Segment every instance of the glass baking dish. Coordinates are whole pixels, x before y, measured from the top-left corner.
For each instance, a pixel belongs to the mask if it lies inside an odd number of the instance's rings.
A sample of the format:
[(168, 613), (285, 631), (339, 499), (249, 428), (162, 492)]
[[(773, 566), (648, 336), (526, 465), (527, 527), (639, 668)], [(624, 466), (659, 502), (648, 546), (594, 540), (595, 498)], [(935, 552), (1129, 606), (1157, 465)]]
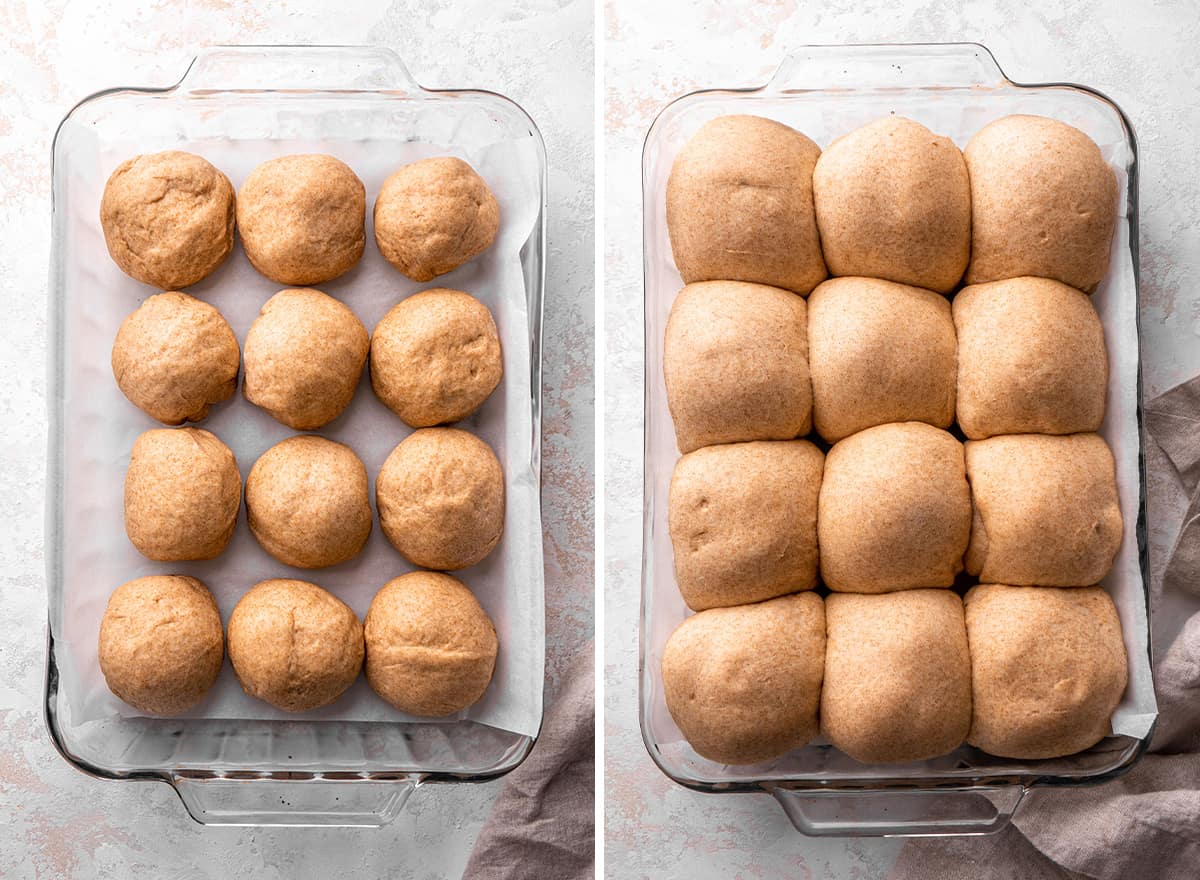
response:
[[(702, 91), (677, 99), (662, 111), (647, 134), (643, 155), (643, 196), (646, 352), (643, 549), (640, 657), (640, 721), (644, 742), (654, 762), (675, 782), (701, 792), (764, 792), (774, 795), (798, 830), (809, 835), (923, 835), (991, 833), (1004, 827), (1029, 787), (1102, 782), (1130, 768), (1146, 750), (1156, 715), (1150, 669), (1140, 364), (1138, 345), (1137, 161), (1134, 133), (1121, 109), (1096, 91), (1072, 84), (1025, 85), (1009, 82), (987, 48), (976, 44), (808, 46), (789, 54), (769, 83), (759, 88)], [(678, 454), (663, 383), (662, 344), (668, 308), (682, 284), (673, 262), (665, 223), (665, 186), (675, 154), (700, 125), (719, 114), (751, 114), (772, 117), (803, 131), (824, 147), (837, 136), (891, 112), (911, 117), (964, 146), (971, 133), (1002, 114), (1029, 113), (1056, 117), (1083, 129), (1101, 145), (1121, 184), (1121, 213), (1109, 274), (1094, 298), (1105, 326), (1111, 361), (1108, 414), (1101, 432), (1114, 448), (1127, 535), (1112, 576), (1105, 580), (1120, 608), (1133, 677), (1138, 674), (1137, 704), (1121, 725), (1132, 733), (1110, 736), (1084, 753), (1054, 760), (1016, 761), (997, 758), (967, 746), (932, 761), (895, 765), (861, 765), (820, 740), (771, 762), (749, 767), (722, 766), (696, 755), (673, 723), (663, 701), (660, 666), (663, 644), (688, 613), (675, 585), (666, 503), (669, 482)]]
[[(536, 188), (535, 220), (519, 254), (528, 327), (516, 326), (516, 337), (527, 341), (530, 367), (514, 405), (528, 410), (533, 431), (512, 446), (536, 494), (540, 479), (541, 341), (545, 243), (546, 167), (544, 143), (532, 119), (514, 102), (488, 91), (429, 91), (416, 84), (397, 55), (387, 49), (347, 47), (222, 47), (202, 51), (176, 85), (163, 89), (112, 89), (95, 94), (77, 105), (60, 124), (53, 147), (53, 242), (50, 279), (49, 431), (47, 533), (49, 617), (45, 701), (47, 727), (59, 752), (79, 769), (102, 778), (164, 781), (174, 787), (191, 816), (203, 824), (383, 825), (396, 816), (418, 784), (489, 781), (512, 770), (527, 756), (537, 738), (465, 719), (419, 723), (366, 721), (119, 717), (82, 721), (68, 699), (62, 635), (70, 610), (66, 603), (64, 514), (69, 504), (96, 503), (73, 495), (64, 464), (70, 444), (88, 443), (88, 421), (77, 418), (79, 388), (73, 388), (64, 327), (74, 255), (67, 217), (82, 165), (108, 137), (144, 131), (183, 142), (215, 137), (237, 140), (373, 139), (482, 147), (501, 142), (520, 144)], [(544, 598), (541, 576), (520, 587), (539, 616)], [(544, 640), (536, 649), (536, 718), (540, 723)], [(541, 573), (540, 541), (536, 544), (536, 572)]]

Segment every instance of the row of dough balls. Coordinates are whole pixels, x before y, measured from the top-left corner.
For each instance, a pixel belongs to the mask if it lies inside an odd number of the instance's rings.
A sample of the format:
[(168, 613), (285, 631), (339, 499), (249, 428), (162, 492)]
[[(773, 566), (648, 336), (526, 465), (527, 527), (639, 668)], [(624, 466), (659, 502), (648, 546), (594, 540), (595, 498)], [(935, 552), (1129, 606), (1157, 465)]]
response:
[[(471, 433), (453, 428), (428, 428), (416, 430), (396, 446), (385, 461), (376, 480), (375, 493), (381, 528), (392, 545), (413, 565), (440, 570), (458, 570), (481, 562), (500, 542), (505, 516), (505, 488), (501, 464), (490, 447)], [(246, 517), (253, 536), (270, 555), (285, 564), (311, 570), (349, 561), (363, 549), (372, 528), (368, 476), (364, 464), (348, 446), (314, 435), (292, 436), (271, 447), (252, 466), (245, 484)], [(199, 428), (152, 429), (140, 435), (133, 446), (124, 488), (124, 519), (128, 539), (143, 556), (158, 561), (210, 560), (222, 553), (233, 535), (243, 494), (240, 474), (233, 452), (212, 433)]]
[[(248, 259), (259, 273), (283, 285), (314, 285), (334, 279), (355, 266), (365, 249), (365, 186), (349, 166), (328, 154), (304, 154), (279, 157), (260, 164), (249, 174), (237, 196), (228, 178), (204, 158), (188, 152), (166, 151), (136, 156), (122, 163), (109, 177), (101, 199), (100, 220), (110, 256), (127, 275), (160, 289), (173, 290), (195, 284), (213, 272), (232, 252), (236, 224)], [(405, 165), (385, 179), (374, 205), (374, 233), (378, 249), (393, 267), (415, 281), (426, 281), (453, 270), (491, 247), (499, 226), (499, 205), (489, 187), (467, 162), (453, 157), (435, 157)]]
[[(468, 588), (451, 575), (421, 571), (397, 577), (378, 590), (362, 623), (346, 604), (314, 583), (277, 578), (258, 583), (240, 598), (228, 622), (228, 653), (239, 683), (247, 694), (289, 712), (309, 711), (332, 703), (352, 684), (363, 667), (373, 690), (395, 708), (415, 715), (437, 717), (453, 714), (479, 701), (492, 678), (498, 647), (494, 624)], [(152, 575), (125, 583), (111, 595), (100, 625), (98, 653), (101, 670), (112, 693), (127, 703), (150, 714), (181, 714), (204, 698), (216, 681), (223, 663), (225, 639), (218, 607), (208, 587), (196, 578), (179, 575)]]
[(687, 619), (666, 642), (661, 665), (667, 708), (698, 754), (722, 764), (755, 764), (801, 747), (820, 734), (848, 756), (865, 763), (919, 761), (947, 754), (966, 742), (993, 755), (1018, 759), (1049, 759), (1085, 750), (1110, 733), (1110, 719), (1127, 685), (1127, 663), (1118, 616), (1110, 596), (1099, 587), (1064, 589), (987, 584), (973, 587), (963, 599), (950, 590), (922, 590), (878, 595), (802, 593), (757, 604), (703, 611)]

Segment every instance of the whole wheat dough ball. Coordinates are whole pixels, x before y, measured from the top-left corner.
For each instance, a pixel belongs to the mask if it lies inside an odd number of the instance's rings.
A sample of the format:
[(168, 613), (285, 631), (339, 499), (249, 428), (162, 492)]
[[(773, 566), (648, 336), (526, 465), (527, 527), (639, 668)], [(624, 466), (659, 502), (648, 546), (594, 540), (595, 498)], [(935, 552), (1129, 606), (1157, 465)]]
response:
[(479, 701), (492, 679), (499, 645), (493, 623), (469, 589), (457, 579), (444, 573), (417, 571), (392, 579), (374, 596), (365, 619), (366, 673), (369, 684), (386, 701), (399, 710), (420, 716), (439, 717), (453, 714)]
[(976, 440), (1000, 434), (1066, 434), (1098, 431), (1104, 418), (1108, 371), (1107, 354), (1102, 325), (1090, 298), (1076, 289), (1049, 279), (1026, 277), (966, 287), (954, 298), (953, 313), (958, 340), (957, 420), (965, 436)]
[(668, 178), (666, 194), (666, 220), (675, 262), (685, 283), (714, 280), (755, 282), (805, 294), (827, 276), (814, 217), (812, 174), (821, 150), (810, 138), (778, 122), (755, 116), (737, 115), (718, 117), (705, 124), (678, 153)]
[(355, 681), (362, 666), (364, 654), (363, 624), (346, 604), (317, 585), (302, 580), (272, 579), (260, 582), (243, 595), (232, 612), (228, 625), (228, 651), (233, 668), (244, 692), (284, 711), (299, 712), (315, 709), (332, 703)]
[(227, 177), (199, 155), (178, 151), (166, 151), (133, 157), (118, 166), (107, 181), (101, 201), (100, 220), (109, 254), (122, 271), (139, 281), (162, 290), (174, 290), (195, 284), (213, 272), (229, 255), (233, 247), (235, 223), (235, 192)]
[(384, 181), (374, 206), (374, 234), (379, 251), (393, 267), (411, 279), (424, 282), (452, 271), (487, 250), (494, 241), (499, 225), (499, 204), (485, 181), (468, 163), (458, 158), (446, 156), (421, 160), (402, 167)]
[(384, 463), (376, 481), (376, 499), (381, 527), (392, 545), (414, 565), (441, 570), (456, 570), (479, 563), (498, 545), (503, 530), (505, 507), (504, 475), (496, 455), (485, 442), (465, 431), (451, 428), (426, 428), (417, 430), (395, 447)]
[(687, 453), (703, 446), (749, 440), (786, 440), (807, 434), (811, 428), (812, 395), (807, 354), (806, 303), (801, 297), (779, 288), (736, 282), (717, 281), (691, 284), (682, 289), (672, 305), (665, 333), (663, 365), (668, 403), (680, 452)]
[(918, 421), (948, 429), (955, 417), (956, 335), (949, 301), (932, 291), (876, 279), (858, 277), (830, 279), (814, 290), (808, 300), (808, 362), (812, 377), (814, 426), (827, 442), (834, 442), (866, 428), (891, 422)]
[(157, 561), (210, 560), (223, 552), (233, 533), (240, 505), (242, 483), (236, 460), (230, 449), (213, 434), (198, 428), (151, 429), (140, 435), (133, 446), (124, 486), (124, 512), (126, 532), (131, 542), (142, 555)]
[(970, 247), (971, 195), (966, 163), (960, 150), (950, 139), (935, 134), (918, 122), (892, 115), (860, 128), (836, 140), (821, 154), (813, 173), (814, 206), (824, 257), (832, 276), (870, 276), (945, 293), (956, 287), (967, 265)]
[(240, 359), (236, 337), (220, 312), (210, 305), (180, 292), (164, 292), (150, 297), (123, 321), (114, 342), (111, 357), (112, 370), (118, 385), (128, 399), (153, 418), (168, 425), (177, 425), (187, 421), (200, 421), (208, 415), (210, 405), (228, 399), (235, 392)]
[(316, 430), (338, 417), (352, 400), (366, 361), (370, 340), (364, 325), (345, 304), (315, 289), (286, 289), (275, 294), (263, 306), (246, 335), (244, 393), (248, 400), (268, 412), (276, 420), (296, 430)]
[(684, 620), (667, 641), (662, 658), (663, 689), (668, 711), (697, 754), (717, 763), (743, 765), (767, 761), (804, 745), (818, 734), (818, 711), (825, 655), (825, 627), (824, 602), (813, 592), (778, 597), (761, 603), (706, 610)]
[(705, 447), (683, 456), (676, 465), (669, 490), (669, 528), (673, 549), (676, 581), (687, 605), (694, 610), (751, 603), (815, 587), (818, 562), (816, 520), (824, 457), (819, 449), (806, 440), (762, 441)]
[(362, 256), (365, 242), (365, 189), (362, 182), (344, 162), (322, 153), (281, 156), (258, 165), (245, 180), (237, 198), (237, 222), (246, 255), (257, 272), (278, 283), (290, 285), (313, 285), (336, 278), (352, 268)]
[(249, 528), (262, 547), (277, 560), (289, 565), (310, 569), (339, 564), (356, 556), (365, 545), (373, 524), (366, 467), (348, 446), (314, 435), (292, 436), (269, 448), (254, 464), (246, 480), (245, 499)]
[(1040, 759), (1064, 756), (1088, 749), (1111, 732), (1111, 718), (1127, 685), (1127, 661), (1120, 622), (1111, 597), (1100, 587), (1062, 589), (988, 584), (974, 587), (965, 596), (965, 616), (971, 656), (973, 711), (969, 743), (994, 755), (1019, 759)]
[(822, 578), (829, 589), (842, 592), (879, 593), (924, 587), (950, 587), (961, 568), (970, 533), (972, 512), (970, 490), (967, 483), (962, 444), (947, 432), (919, 422), (875, 426), (839, 441), (828, 451), (818, 507), (818, 537)]
[(962, 601), (954, 591), (942, 589), (920, 589), (877, 595), (834, 593), (826, 598), (827, 642), (820, 714), (822, 733), (833, 745), (863, 764), (926, 760), (951, 752), (966, 740), (971, 720), (971, 672)]
[(1052, 436), (1030, 434), (994, 437), (966, 443), (966, 467), (974, 504), (974, 520), (964, 565), (969, 573), (986, 583), (1066, 587), (1095, 585), (1108, 573), (1121, 544), (1123, 528), (1112, 453), (1103, 439), (1095, 434)]
[(123, 701), (149, 714), (168, 715), (184, 712), (200, 701), (214, 685), (223, 663), (224, 635), (218, 607), (207, 587), (196, 578), (178, 575), (156, 575), (136, 579), (119, 586), (109, 598), (99, 629), (99, 663), (109, 689)]
[(499, 335), (492, 314), (483, 303), (463, 291), (437, 288), (414, 294), (395, 305), (373, 329), (370, 351), (370, 370), (373, 389), (380, 400), (412, 427), (426, 427), (462, 420), (476, 411), (498, 386), (503, 372)]
[(972, 250), (965, 282), (974, 284), (1024, 276), (1053, 278), (1087, 293), (1093, 292), (1107, 271), (1119, 197), (1116, 176), (1088, 135), (1060, 121), (1037, 116), (1013, 115), (989, 123), (972, 138), (964, 152), (970, 176), (972, 201)]

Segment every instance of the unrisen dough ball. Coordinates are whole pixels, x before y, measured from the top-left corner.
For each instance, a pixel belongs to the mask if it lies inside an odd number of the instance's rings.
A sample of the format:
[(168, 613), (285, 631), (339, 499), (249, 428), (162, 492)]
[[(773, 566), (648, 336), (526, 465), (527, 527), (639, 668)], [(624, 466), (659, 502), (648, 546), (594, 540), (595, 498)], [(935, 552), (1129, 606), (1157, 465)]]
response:
[(866, 428), (891, 422), (919, 421), (947, 429), (955, 418), (956, 335), (949, 301), (931, 291), (871, 278), (837, 278), (822, 283), (808, 298), (808, 361), (812, 376), (814, 425), (819, 434), (830, 443)]
[(137, 156), (121, 164), (108, 179), (101, 201), (100, 218), (109, 254), (121, 270), (137, 280), (162, 290), (174, 290), (195, 284), (213, 272), (232, 252), (235, 226), (235, 194), (229, 178), (200, 156), (178, 150)]
[(311, 285), (337, 278), (355, 265), (363, 253), (365, 241), (365, 189), (363, 183), (345, 163), (322, 153), (283, 156), (260, 164), (248, 175), (238, 195), (237, 221), (245, 253), (257, 271), (275, 282), (292, 285)]
[(714, 280), (731, 280), (761, 283), (805, 294), (827, 276), (814, 217), (812, 175), (821, 149), (808, 137), (776, 121), (754, 116), (736, 115), (719, 117), (705, 124), (681, 149), (672, 167), (666, 189), (666, 219), (675, 262), (685, 283)]
[(112, 369), (118, 385), (129, 400), (153, 418), (169, 425), (205, 419), (210, 405), (231, 398), (236, 386), (240, 357), (237, 339), (218, 309), (180, 292), (166, 292), (150, 297), (123, 321), (114, 342), (111, 358)]
[(353, 398), (367, 357), (370, 341), (365, 327), (348, 307), (328, 295), (314, 289), (289, 289), (278, 292), (266, 302), (248, 332), (245, 343), (245, 375), (243, 391), (248, 400), (267, 411), (276, 420), (297, 430), (316, 430), (339, 416)]
[(807, 354), (806, 307), (804, 299), (787, 291), (762, 285), (723, 281), (690, 284), (681, 291), (672, 306), (665, 333), (664, 374), (668, 402), (680, 451), (685, 453), (704, 446), (748, 440), (786, 440), (807, 434), (811, 428), (812, 395)]
[(662, 666), (664, 694), (668, 710), (695, 752), (717, 763), (745, 765), (766, 761), (802, 746), (818, 734), (818, 711), (825, 655), (825, 607), (820, 597), (810, 592), (771, 599), (763, 603), (705, 610), (685, 620), (670, 637), (663, 651)]
[(423, 282), (452, 271), (485, 251), (493, 242), (499, 227), (499, 204), (486, 183), (467, 162), (455, 157), (437, 157), (418, 161), (400, 168), (384, 181), (374, 207), (374, 235), (381, 253), (393, 267), (411, 279)]
[(222, 553), (234, 532), (241, 499), (242, 480), (232, 451), (213, 434), (198, 428), (150, 429), (139, 436), (133, 447), (125, 481), (124, 502), (125, 526), (128, 537), (141, 554), (153, 560), (174, 561), (211, 559)]
[(1127, 685), (1127, 663), (1120, 622), (1113, 601), (1103, 589), (1096, 587), (1068, 589), (982, 585), (972, 588), (965, 597), (966, 624), (970, 646), (973, 693), (973, 714), (969, 742), (992, 755), (1020, 759), (1041, 759), (1069, 755), (1091, 747), (1111, 732), (1111, 718)]
[(420, 292), (401, 301), (376, 325), (371, 341), (370, 369), (373, 388), (380, 400), (412, 427), (426, 427), (462, 420), (477, 410), (499, 384), (503, 371), (500, 342), (495, 322), (487, 306), (465, 292), (439, 288)]
[(273, 579), (259, 582), (242, 597), (233, 610), (228, 625), (228, 650), (237, 678), (246, 693), (285, 711), (298, 712), (315, 709), (332, 703), (354, 682), (362, 666), (364, 654), (363, 627), (356, 615), (345, 603), (315, 584), (299, 580)]
[(125, 702), (145, 712), (162, 715), (178, 714), (192, 707), (206, 695), (218, 677), (223, 661), (224, 634), (218, 607), (207, 587), (195, 578), (178, 575), (159, 575), (140, 578), (123, 584), (111, 595), (99, 628), (99, 663), (109, 689)]
[(491, 681), (499, 645), (492, 621), (468, 588), (456, 578), (442, 573), (417, 571), (392, 579), (374, 596), (365, 619), (366, 673), (369, 684), (386, 701), (401, 711), (421, 716), (440, 717), (453, 714), (479, 701)]
[(249, 527), (261, 546), (276, 559), (286, 564), (309, 569), (339, 564), (356, 556), (366, 543), (372, 524), (367, 472), (362, 462), (348, 446), (314, 435), (290, 437), (271, 447), (253, 465), (246, 481), (245, 497)]

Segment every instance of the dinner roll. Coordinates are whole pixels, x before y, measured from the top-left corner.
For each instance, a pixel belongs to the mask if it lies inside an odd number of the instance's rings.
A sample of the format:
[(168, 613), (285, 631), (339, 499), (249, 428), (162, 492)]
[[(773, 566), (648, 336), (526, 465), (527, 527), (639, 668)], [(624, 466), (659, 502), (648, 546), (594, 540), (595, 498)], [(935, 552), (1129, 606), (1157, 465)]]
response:
[(1127, 685), (1127, 663), (1120, 622), (1111, 597), (1100, 587), (1063, 589), (986, 584), (973, 587), (965, 597), (965, 616), (971, 656), (973, 711), (969, 743), (994, 755), (1018, 759), (1041, 759), (1069, 755), (1091, 747), (1111, 732), (1111, 718)]
[(1094, 433), (1054, 436), (1028, 434), (995, 437), (966, 443), (966, 466), (974, 503), (974, 520), (965, 561), (967, 572), (985, 583), (1051, 586), (1086, 586), (1098, 583), (1109, 571), (1122, 540), (1123, 526), (1117, 491), (1114, 459), (1104, 439)]
[(818, 507), (818, 537), (821, 574), (826, 586), (833, 591), (879, 593), (923, 587), (949, 587), (961, 569), (971, 525), (971, 500), (965, 474), (962, 444), (947, 432), (922, 423), (908, 422), (872, 427), (838, 442), (828, 451)]
[(705, 124), (678, 153), (669, 175), (666, 192), (666, 219), (674, 260), (685, 283), (713, 280), (736, 280), (776, 286), (804, 294), (826, 277), (814, 214), (811, 176), (821, 150), (810, 138), (776, 121), (754, 116), (736, 115), (719, 117)]
[(964, 153), (970, 176), (972, 203), (972, 249), (965, 282), (974, 284), (1023, 276), (1037, 276), (1055, 279), (1085, 292), (1092, 293), (1107, 272), (1119, 198), (1117, 179), (1096, 145), (1085, 133), (1062, 122), (1038, 116), (1015, 115), (1001, 118), (982, 128), (969, 142)]
[(838, 276), (870, 276), (945, 293), (951, 291), (962, 277), (969, 258), (971, 207), (969, 178), (962, 153), (952, 141), (905, 117), (887, 116), (835, 140), (819, 157), (813, 173), (813, 196), (822, 249), (830, 274)]
[(806, 301), (788, 291), (756, 284), (719, 281), (687, 285), (673, 302), (665, 333), (663, 364), (668, 403), (679, 449), (686, 453), (703, 446), (747, 440), (784, 440), (807, 434), (811, 428), (812, 395), (807, 356)]

